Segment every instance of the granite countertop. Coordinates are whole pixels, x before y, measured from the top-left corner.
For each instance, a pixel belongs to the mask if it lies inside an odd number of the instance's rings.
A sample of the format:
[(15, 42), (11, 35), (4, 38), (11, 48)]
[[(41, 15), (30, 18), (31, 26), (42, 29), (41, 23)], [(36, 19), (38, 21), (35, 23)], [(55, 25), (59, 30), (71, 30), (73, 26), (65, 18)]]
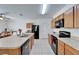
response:
[(59, 35), (56, 33), (57, 34), (53, 33), (48, 33), (56, 37), (60, 40), (66, 44), (67, 44), (73, 48), (79, 51), (79, 37), (71, 36), (71, 38), (59, 38)]
[(13, 49), (21, 47), (30, 37), (34, 35), (34, 33), (25, 33), (30, 36), (24, 37), (18, 37), (17, 35), (13, 35), (5, 38), (1, 38), (0, 41), (0, 49)]

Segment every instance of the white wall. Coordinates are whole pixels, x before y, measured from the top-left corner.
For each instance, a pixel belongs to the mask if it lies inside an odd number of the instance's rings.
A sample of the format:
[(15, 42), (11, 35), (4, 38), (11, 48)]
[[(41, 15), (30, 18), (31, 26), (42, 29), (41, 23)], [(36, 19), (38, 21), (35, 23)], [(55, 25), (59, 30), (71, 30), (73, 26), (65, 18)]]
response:
[(39, 25), (39, 37), (42, 38), (48, 38), (48, 33), (50, 29), (50, 20), (52, 19), (48, 18), (44, 19), (46, 18), (39, 18), (40, 19), (27, 20), (29, 19), (25, 20), (19, 20), (21, 19), (17, 20), (19, 19), (15, 20), (11, 20), (13, 19), (7, 21), (8, 28), (12, 30), (18, 30), (20, 27), (24, 32), (26, 29), (26, 23), (30, 22), (34, 22), (32, 23)]
[(32, 21), (34, 20), (27, 20), (29, 19), (25, 20), (19, 19), (20, 20), (16, 19), (18, 20), (14, 19), (9, 20), (7, 21), (8, 25), (7, 23), (9, 29), (14, 30), (18, 30), (19, 28), (23, 30), (24, 31), (26, 31), (26, 23), (31, 22), (39, 24), (37, 21), (37, 20)]
[(49, 18), (45, 18), (47, 19), (39, 19), (40, 24), (39, 28), (40, 26), (39, 33), (39, 37), (42, 38), (48, 38), (48, 34), (50, 30), (50, 20), (52, 19)]

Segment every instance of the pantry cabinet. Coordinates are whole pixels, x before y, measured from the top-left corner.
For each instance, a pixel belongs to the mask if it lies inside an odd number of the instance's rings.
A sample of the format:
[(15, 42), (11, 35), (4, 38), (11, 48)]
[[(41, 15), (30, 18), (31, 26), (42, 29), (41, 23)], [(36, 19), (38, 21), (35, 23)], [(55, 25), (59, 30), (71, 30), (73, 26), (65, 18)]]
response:
[(64, 55), (64, 50), (65, 52), (64, 47), (64, 43), (62, 41), (58, 40), (58, 55)]
[(74, 26), (75, 28), (79, 28), (79, 5), (75, 5), (77, 6), (74, 6)]
[(74, 25), (73, 21), (74, 23), (73, 19), (74, 21), (73, 16), (73, 8), (72, 8), (68, 10), (64, 13), (64, 28), (73, 28), (73, 23)]

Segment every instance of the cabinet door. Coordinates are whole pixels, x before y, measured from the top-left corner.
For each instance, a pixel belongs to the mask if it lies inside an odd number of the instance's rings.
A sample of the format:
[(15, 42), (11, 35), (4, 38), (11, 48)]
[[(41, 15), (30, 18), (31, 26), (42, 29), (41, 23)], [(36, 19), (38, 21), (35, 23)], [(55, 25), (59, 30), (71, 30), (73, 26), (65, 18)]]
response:
[(64, 43), (62, 41), (58, 40), (58, 55), (64, 55)]
[(79, 55), (79, 51), (78, 51), (70, 46), (66, 44), (65, 45), (65, 55)]
[(21, 48), (17, 48), (15, 49), (0, 49), (0, 55), (6, 54), (11, 55), (21, 55)]
[(64, 18), (64, 14), (60, 14), (62, 15), (59, 15), (58, 20), (60, 20)]
[(29, 39), (29, 53), (31, 51), (32, 47), (31, 39)]
[(51, 22), (51, 28), (55, 28), (55, 20), (54, 18)]
[(79, 28), (79, 5), (75, 5), (77, 6), (74, 6), (74, 26), (75, 28)]
[(27, 23), (26, 26), (26, 28), (32, 28), (32, 23)]
[(34, 44), (34, 34), (31, 38), (32, 42), (32, 48)]
[(52, 35), (48, 34), (48, 41), (51, 46), (51, 36)]
[(67, 28), (73, 28), (73, 8), (70, 9), (64, 13), (64, 27)]

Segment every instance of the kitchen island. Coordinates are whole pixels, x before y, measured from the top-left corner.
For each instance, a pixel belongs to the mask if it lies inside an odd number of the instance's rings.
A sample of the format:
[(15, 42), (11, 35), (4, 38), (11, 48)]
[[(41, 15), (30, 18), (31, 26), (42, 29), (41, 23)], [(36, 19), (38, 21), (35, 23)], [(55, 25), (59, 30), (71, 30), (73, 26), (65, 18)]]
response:
[(22, 37), (15, 35), (9, 36), (11, 37), (1, 38), (0, 41), (0, 55), (6, 54), (11, 55), (21, 55), (26, 54), (23, 52), (28, 52), (28, 54), (29, 54), (31, 50), (34, 43), (34, 34), (32, 33), (27, 33), (27, 36), (26, 37)]

